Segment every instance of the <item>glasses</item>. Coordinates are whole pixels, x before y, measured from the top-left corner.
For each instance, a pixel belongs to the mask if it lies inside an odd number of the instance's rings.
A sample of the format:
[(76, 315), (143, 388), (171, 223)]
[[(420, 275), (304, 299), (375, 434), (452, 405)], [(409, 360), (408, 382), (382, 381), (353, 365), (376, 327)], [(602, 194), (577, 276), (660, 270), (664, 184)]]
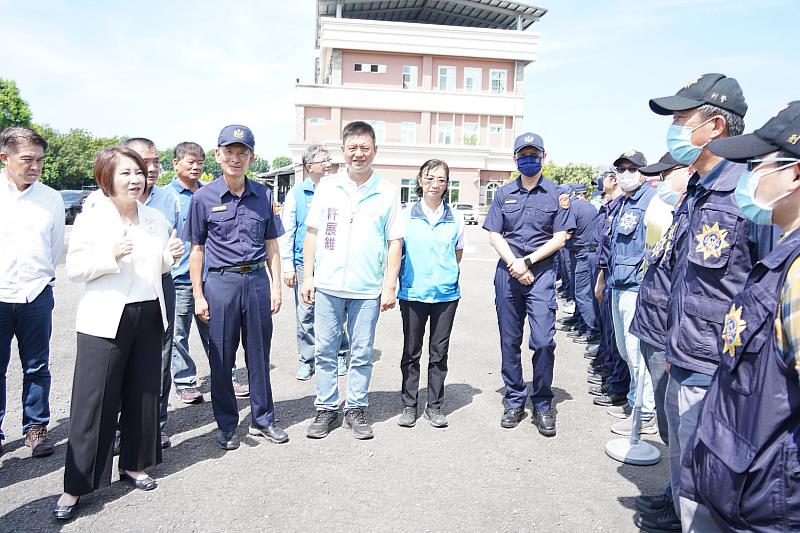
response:
[(327, 158), (319, 161), (312, 161), (312, 164), (318, 164), (331, 163), (332, 159), (331, 158)]
[(622, 173), (627, 171), (631, 171), (633, 172), (637, 171), (639, 167), (635, 166), (628, 166), (626, 167), (616, 167), (615, 169), (617, 173)]
[(747, 161), (747, 170), (752, 172), (756, 168), (762, 164), (771, 162), (782, 163), (791, 163), (798, 162), (798, 159), (792, 158), (779, 158), (768, 158), (752, 159)]
[(427, 175), (427, 174), (422, 177), (424, 182), (430, 184), (434, 182), (434, 179), (438, 185), (446, 185), (448, 180), (445, 178), (437, 176)]

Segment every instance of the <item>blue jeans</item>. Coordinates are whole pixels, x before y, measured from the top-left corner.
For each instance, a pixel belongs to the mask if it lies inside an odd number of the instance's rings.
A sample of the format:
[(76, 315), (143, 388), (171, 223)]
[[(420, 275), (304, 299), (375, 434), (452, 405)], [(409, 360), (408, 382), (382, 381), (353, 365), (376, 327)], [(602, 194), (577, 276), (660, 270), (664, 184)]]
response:
[(640, 341), (640, 349), (647, 365), (653, 386), (655, 407), (659, 432), (660, 437), (665, 444), (669, 445), (669, 439), (667, 417), (665, 413), (665, 401), (668, 378), (668, 373), (665, 369), (665, 364), (666, 360), (665, 351), (650, 344), (644, 341)]
[(172, 380), (177, 391), (197, 387), (197, 370), (189, 350), (189, 340), (193, 318), (198, 331), (204, 351), (208, 356), (208, 325), (199, 319), (194, 312), (194, 298), (191, 284), (175, 284), (176, 305), (175, 310), (175, 323), (171, 365)]
[(23, 434), (33, 425), (47, 425), (50, 419), (49, 394), (51, 383), (51, 375), (48, 367), (49, 355), (49, 345), (52, 328), (52, 314), (54, 303), (52, 287), (48, 286), (30, 303), (8, 303), (0, 302), (0, 439), (6, 438), (1, 428), (6, 411), (6, 372), (10, 359), (12, 338), (16, 336), (23, 372), (23, 389), (22, 393), (23, 413)]
[(632, 291), (612, 289), (611, 309), (617, 347), (622, 358), (627, 362), (630, 374), (630, 386), (627, 397), (630, 406), (635, 407), (637, 384), (640, 379), (644, 380), (641, 412), (643, 421), (653, 418), (655, 406), (652, 381), (645, 361), (640, 349), (640, 340), (630, 333), (630, 327), (636, 308), (638, 292)]
[(368, 391), (372, 370), (372, 357), (374, 338), (380, 307), (380, 297), (368, 299), (353, 299), (341, 298), (316, 290), (314, 325), (316, 334), (315, 355), (315, 366), (317, 395), (315, 401), (316, 410), (338, 411), (339, 397), (337, 367), (337, 358), (345, 325), (350, 335), (350, 347), (351, 359), (344, 410), (355, 408), (366, 408), (368, 404)]
[[(306, 304), (300, 296), (300, 290), (304, 277), (304, 270), (303, 265), (296, 265), (296, 280), (294, 288), (296, 319), (296, 332), (299, 362), (303, 363), (314, 364), (315, 343), (314, 322), (314, 304)], [(349, 341), (346, 328), (342, 335), (341, 344), (339, 348), (339, 354), (346, 354), (349, 350)]]

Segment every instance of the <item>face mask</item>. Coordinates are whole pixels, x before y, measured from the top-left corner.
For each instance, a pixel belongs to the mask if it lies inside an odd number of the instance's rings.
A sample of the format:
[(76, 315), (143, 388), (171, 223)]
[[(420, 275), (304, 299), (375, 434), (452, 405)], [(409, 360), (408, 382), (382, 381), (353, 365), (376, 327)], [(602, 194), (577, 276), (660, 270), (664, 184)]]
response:
[(637, 171), (626, 171), (617, 174), (617, 183), (624, 192), (631, 192), (637, 189), (641, 184), (641, 174)]
[(667, 142), (668, 150), (674, 159), (678, 162), (684, 165), (693, 165), (703, 150), (705, 145), (699, 147), (692, 144), (691, 140), (691, 136), (694, 131), (708, 122), (713, 119), (709, 119), (701, 124), (694, 128), (686, 126), (673, 125), (668, 129), (667, 136)]
[(519, 157), (516, 161), (517, 168), (522, 175), (530, 177), (536, 176), (541, 171), (542, 165), (541, 156), (529, 155)]
[(678, 202), (678, 201), (682, 193), (673, 190), (671, 180), (661, 181), (657, 186), (657, 194), (660, 199), (665, 203), (671, 206), (675, 206)]
[(750, 220), (757, 224), (766, 225), (772, 224), (772, 207), (775, 203), (792, 194), (797, 191), (790, 191), (774, 199), (765, 205), (759, 203), (755, 198), (755, 193), (759, 183), (762, 178), (770, 174), (787, 168), (795, 164), (794, 162), (787, 165), (763, 172), (758, 172), (746, 171), (740, 177), (735, 192), (735, 201), (745, 216)]

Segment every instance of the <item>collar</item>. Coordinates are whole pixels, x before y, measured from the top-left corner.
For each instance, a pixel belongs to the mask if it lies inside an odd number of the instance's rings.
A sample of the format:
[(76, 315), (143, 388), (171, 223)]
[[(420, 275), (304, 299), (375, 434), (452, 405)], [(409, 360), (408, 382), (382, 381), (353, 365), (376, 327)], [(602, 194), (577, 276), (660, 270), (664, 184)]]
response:
[(37, 180), (23, 191), (19, 191), (14, 183), (9, 179), (7, 174), (4, 169), (0, 171), (0, 182), (2, 182), (4, 186), (4, 192), (14, 193), (19, 195), (26, 194), (30, 192), (36, 187), (40, 185), (40, 182)]
[(713, 191), (728, 192), (732, 191), (736, 188), (740, 176), (746, 165), (740, 163), (736, 163), (723, 159), (707, 175), (700, 178), (697, 185), (707, 191)]
[(451, 208), (448, 203), (442, 201), (436, 210), (432, 211), (422, 202), (418, 200), (411, 208), (411, 218), (428, 220), (428, 213), (434, 214), (441, 211), (442, 213), (441, 217), (437, 220), (437, 224), (440, 222), (450, 222), (454, 221), (454, 216)]
[(378, 186), (381, 180), (378, 172), (373, 169), (373, 173), (367, 181), (360, 186), (356, 186), (354, 181), (348, 176), (346, 168), (342, 173), (339, 181), (336, 185), (344, 189), (350, 188), (352, 190), (358, 190), (363, 188), (365, 195), (372, 193)]
[[(219, 177), (207, 185), (213, 192), (217, 193), (221, 200), (226, 194), (233, 195), (224, 179), (224, 175)], [(242, 198), (252, 194), (258, 198), (260, 195), (255, 187), (253, 187), (249, 178), (245, 178), (245, 187), (241, 197)]]
[(313, 192), (315, 189), (317, 184), (315, 184), (311, 178), (307, 176), (301, 184), (301, 188), (305, 191), (309, 191)]
[(761, 262), (762, 264), (771, 270), (774, 270), (786, 261), (800, 245), (800, 231), (795, 230), (777, 245), (775, 249), (764, 258)]
[(645, 192), (649, 185), (646, 181), (640, 187), (635, 190), (633, 194), (629, 197), (623, 196), (625, 198), (632, 201), (638, 201)]
[(536, 185), (530, 190), (526, 189), (522, 186), (522, 180), (520, 176), (513, 182), (516, 186), (516, 190), (510, 192), (523, 192), (527, 193), (531, 192), (536, 189), (539, 188), (546, 191), (546, 189), (543, 185), (545, 178), (543, 175), (540, 175), (539, 179)]
[[(183, 186), (181, 182), (176, 177), (169, 183), (173, 188), (180, 193), (187, 191), (191, 194), (194, 192)], [(205, 185), (200, 181), (198, 179), (198, 189), (203, 187)]]

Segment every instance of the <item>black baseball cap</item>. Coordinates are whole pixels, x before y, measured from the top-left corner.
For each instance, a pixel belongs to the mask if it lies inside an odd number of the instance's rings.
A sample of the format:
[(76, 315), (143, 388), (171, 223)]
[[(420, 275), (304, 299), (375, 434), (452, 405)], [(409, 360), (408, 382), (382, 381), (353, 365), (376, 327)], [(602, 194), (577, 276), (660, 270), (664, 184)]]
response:
[(668, 151), (658, 162), (638, 169), (640, 173), (646, 176), (654, 176), (666, 171), (679, 167), (683, 167), (687, 166), (676, 161)]
[(543, 152), (545, 151), (543, 141), (540, 135), (529, 132), (518, 136), (515, 141), (514, 148), (514, 155), (523, 148), (530, 146), (535, 148)]
[(646, 159), (643, 153), (634, 149), (629, 149), (618, 157), (613, 163), (613, 167), (617, 167), (620, 161), (624, 160), (628, 160), (638, 167), (643, 167), (647, 165)]
[(671, 115), (676, 111), (681, 111), (698, 107), (705, 104), (709, 104), (731, 112), (743, 118), (748, 108), (740, 86), (737, 80), (718, 73), (709, 73), (692, 79), (673, 96), (650, 99), (649, 104), (652, 111), (661, 115)]
[(768, 121), (761, 127), (749, 134), (713, 140), (708, 147), (711, 152), (728, 160), (741, 162), (781, 150), (800, 158), (800, 101), (793, 101), (783, 107)]
[(223, 128), (220, 133), (218, 139), (218, 147), (226, 146), (237, 143), (245, 145), (253, 152), (255, 142), (253, 133), (248, 127), (241, 125), (228, 125)]

